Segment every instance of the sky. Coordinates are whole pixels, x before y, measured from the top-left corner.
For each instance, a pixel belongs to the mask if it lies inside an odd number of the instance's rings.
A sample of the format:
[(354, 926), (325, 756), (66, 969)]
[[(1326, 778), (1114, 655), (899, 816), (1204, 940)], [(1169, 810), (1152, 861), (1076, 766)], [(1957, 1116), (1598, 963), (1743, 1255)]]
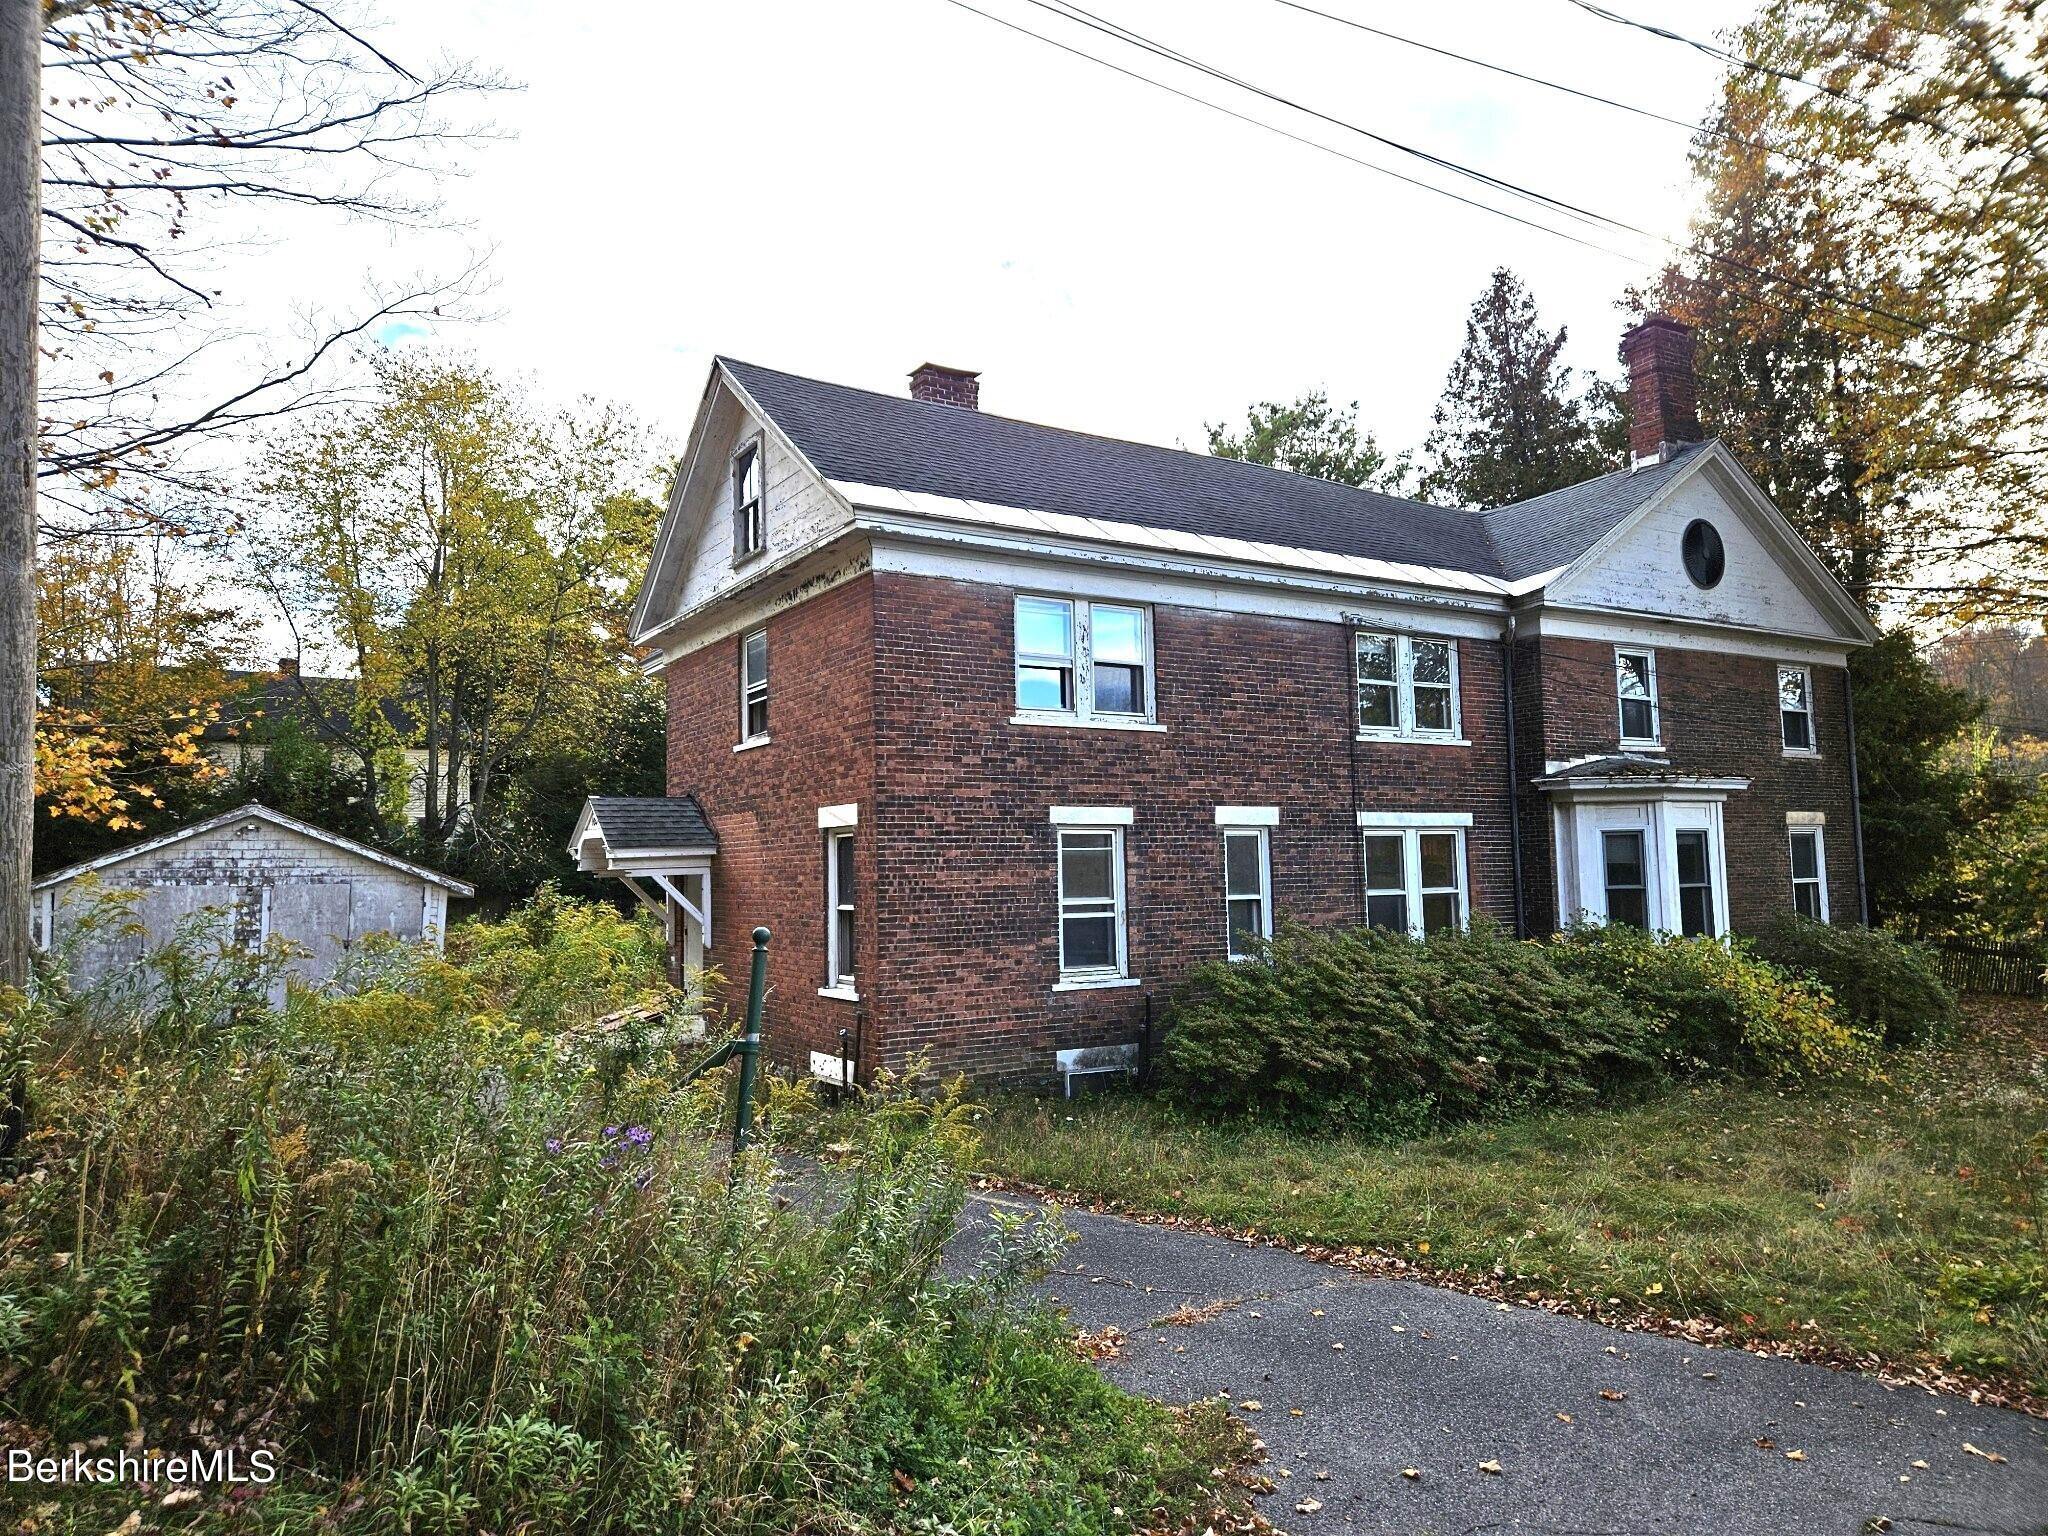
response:
[[(519, 83), (487, 106), (496, 136), (458, 155), (466, 174), (441, 186), (452, 230), (402, 236), (365, 226), (280, 238), (223, 279), (280, 314), (312, 294), (341, 307), (367, 283), (488, 253), (489, 286), (472, 322), (393, 330), (386, 342), (463, 346), (554, 400), (589, 394), (622, 402), (680, 441), (717, 353), (893, 393), (924, 360), (981, 370), (984, 409), (1117, 436), (1199, 447), (1205, 423), (1323, 386), (1391, 448), (1420, 444), (1471, 305), (1500, 264), (1527, 280), (1548, 324), (1569, 326), (1568, 363), (1612, 373), (1624, 318), (1615, 301), (1670, 251), (1471, 187), (1351, 132), (1148, 56), (1023, 0), (969, 0), (996, 16), (1356, 156), (1578, 231), (1637, 260), (1585, 249), (1178, 99), (939, 0), (621, 0), (571, 7), (525, 0), (374, 0), (378, 45), (403, 61), (457, 53)], [(1682, 236), (1691, 206), (1686, 132), (1383, 40), (1269, 0), (1081, 0), (1095, 13), (1324, 113), (1653, 232)], [(1715, 63), (1680, 45), (1597, 19), (1566, 0), (1314, 0), (1321, 9), (1693, 122), (1712, 105)], [(1719, 0), (1611, 0), (1615, 9), (1701, 38), (1741, 21), (1751, 7)]]
[[(1421, 439), (1472, 302), (1501, 263), (1527, 279), (1549, 321), (1571, 328), (1571, 362), (1613, 372), (1620, 291), (1647, 269), (1481, 213), (1139, 84), (937, 0), (619, 0), (598, 6), (434, 0), (391, 10), (377, 40), (402, 59), (453, 50), (521, 83), (488, 107), (501, 138), (463, 155), (471, 173), (442, 189), (461, 234), (391, 245), (366, 230), (289, 265), (338, 285), (465, 244), (490, 250), (489, 319), (446, 335), (555, 394), (618, 398), (680, 435), (716, 352), (892, 392), (925, 359), (982, 370), (986, 409), (1152, 441), (1199, 443), (1203, 423), (1322, 384), (1395, 445)], [(1331, 115), (1656, 232), (1682, 235), (1690, 204), (1684, 132), (1381, 40), (1267, 0), (1092, 0), (1089, 10)], [(1595, 19), (1564, 0), (1446, 0), (1430, 5), (1316, 0), (1335, 13), (1692, 121), (1712, 104), (1713, 61), (1675, 44)], [(1023, 0), (972, 0), (989, 12), (1404, 172), (1451, 179), (1352, 134), (1131, 50)], [(1705, 36), (1749, 9), (1715, 0), (1616, 0), (1632, 16)], [(1587, 230), (1630, 254), (1659, 254), (1647, 241)]]

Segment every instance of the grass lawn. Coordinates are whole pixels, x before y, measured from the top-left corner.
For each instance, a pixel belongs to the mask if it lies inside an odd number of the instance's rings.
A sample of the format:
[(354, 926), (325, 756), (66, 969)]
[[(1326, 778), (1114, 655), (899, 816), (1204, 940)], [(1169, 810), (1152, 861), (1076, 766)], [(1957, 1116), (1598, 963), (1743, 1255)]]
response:
[(1742, 1081), (1703, 1083), (1610, 1111), (1563, 1112), (1392, 1143), (1194, 1123), (1155, 1101), (1107, 1095), (1075, 1103), (1018, 1097), (997, 1102), (984, 1125), (987, 1173), (1121, 1207), (1413, 1263), (1427, 1277), (1564, 1300), (1573, 1310), (1614, 1319), (1706, 1319), (1742, 1341), (1967, 1376), (2048, 1398), (2048, 1236), (2042, 1228), (2048, 1185), (2048, 1015), (2038, 1004), (1973, 1003), (1961, 1033), (1945, 1046), (1891, 1056), (1878, 1088), (1787, 1091)]

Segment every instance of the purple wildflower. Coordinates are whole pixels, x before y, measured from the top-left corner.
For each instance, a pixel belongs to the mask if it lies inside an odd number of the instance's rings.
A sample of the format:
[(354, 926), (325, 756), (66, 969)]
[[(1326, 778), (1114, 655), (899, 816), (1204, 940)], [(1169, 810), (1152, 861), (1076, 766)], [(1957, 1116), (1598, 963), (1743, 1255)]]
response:
[(616, 1125), (608, 1125), (603, 1128), (603, 1136), (607, 1139), (611, 1139), (617, 1137), (620, 1131), (620, 1127)]
[(643, 1126), (635, 1125), (625, 1129), (625, 1138), (636, 1147), (645, 1147), (651, 1144), (653, 1137), (651, 1132)]
[(545, 1149), (551, 1155), (560, 1153), (564, 1144), (560, 1137), (549, 1137), (545, 1143)]

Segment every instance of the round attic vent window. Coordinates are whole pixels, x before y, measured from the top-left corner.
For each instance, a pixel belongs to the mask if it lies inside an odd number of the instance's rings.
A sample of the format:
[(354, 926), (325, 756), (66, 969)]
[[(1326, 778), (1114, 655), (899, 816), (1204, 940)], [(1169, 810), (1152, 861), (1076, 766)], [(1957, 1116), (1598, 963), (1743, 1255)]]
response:
[(1694, 519), (1684, 530), (1681, 547), (1684, 564), (1690, 579), (1702, 589), (1711, 589), (1721, 581), (1725, 568), (1725, 553), (1722, 539), (1712, 524), (1702, 519)]

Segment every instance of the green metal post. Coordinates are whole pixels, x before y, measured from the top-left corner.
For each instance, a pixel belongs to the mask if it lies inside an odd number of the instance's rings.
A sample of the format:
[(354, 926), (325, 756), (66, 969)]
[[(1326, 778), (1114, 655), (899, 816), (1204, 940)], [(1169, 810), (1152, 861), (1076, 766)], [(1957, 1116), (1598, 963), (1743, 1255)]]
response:
[(738, 1043), (740, 1070), (734, 1150), (735, 1158), (747, 1150), (752, 1130), (752, 1096), (762, 1035), (762, 1020), (766, 980), (767, 949), (771, 934), (766, 926), (753, 929), (754, 946), (745, 1031)]

